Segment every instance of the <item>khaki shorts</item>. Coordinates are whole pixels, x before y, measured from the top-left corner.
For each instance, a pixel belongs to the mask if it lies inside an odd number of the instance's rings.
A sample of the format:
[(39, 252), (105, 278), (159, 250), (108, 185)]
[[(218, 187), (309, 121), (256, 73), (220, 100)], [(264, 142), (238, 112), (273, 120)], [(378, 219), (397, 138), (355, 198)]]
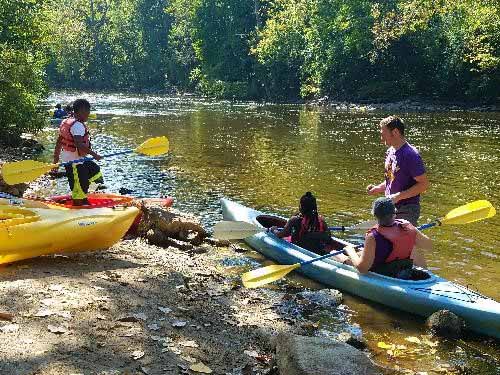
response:
[(420, 216), (420, 205), (416, 204), (407, 204), (401, 206), (397, 208), (396, 218), (399, 219), (407, 220), (408, 221), (415, 226), (417, 226), (417, 223)]

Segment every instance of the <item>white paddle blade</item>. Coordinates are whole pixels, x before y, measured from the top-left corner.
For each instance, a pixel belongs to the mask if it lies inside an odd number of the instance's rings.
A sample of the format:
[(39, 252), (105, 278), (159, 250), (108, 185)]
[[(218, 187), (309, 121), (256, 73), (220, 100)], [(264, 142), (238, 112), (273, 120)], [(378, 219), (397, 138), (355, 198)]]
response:
[(224, 240), (228, 240), (243, 239), (245, 238), (266, 230), (266, 228), (259, 227), (253, 224), (247, 222), (239, 221), (222, 221), (215, 224), (214, 229), (214, 237), (218, 239)]
[(365, 231), (371, 228), (376, 225), (377, 225), (377, 221), (375, 220), (368, 220), (370, 221), (365, 221), (349, 227), (347, 228), (346, 229), (346, 230), (353, 231)]

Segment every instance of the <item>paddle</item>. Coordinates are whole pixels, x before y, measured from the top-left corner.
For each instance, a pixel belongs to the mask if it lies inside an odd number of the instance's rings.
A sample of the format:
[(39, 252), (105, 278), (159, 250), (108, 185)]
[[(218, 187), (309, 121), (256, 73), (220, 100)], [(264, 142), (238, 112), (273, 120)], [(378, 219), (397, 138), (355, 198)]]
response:
[[(422, 230), (436, 226), (451, 224), (465, 224), (489, 218), (497, 214), (491, 203), (485, 200), (478, 200), (456, 208), (449, 212), (444, 218), (419, 226), (418, 229)], [(343, 253), (344, 249), (339, 251), (298, 263), (290, 265), (271, 265), (250, 271), (242, 275), (243, 285), (248, 288), (255, 288), (273, 282), (282, 278), (292, 271), (305, 265), (331, 257)], [(362, 247), (362, 244), (355, 247), (358, 248)]]
[[(15, 162), (8, 162), (3, 165), (2, 170), (2, 176), (5, 182), (10, 185), (21, 183), (29, 182), (50, 171), (55, 168), (73, 163), (83, 162), (89, 160), (93, 160), (93, 157), (85, 157), (80, 159), (75, 160), (64, 163), (60, 163), (54, 164), (31, 160), (27, 160)], [(151, 156), (156, 156), (168, 152), (169, 148), (169, 144), (168, 140), (165, 136), (148, 139), (136, 148), (132, 150), (127, 150), (101, 156), (104, 158), (136, 152), (136, 153)]]
[[(239, 221), (220, 221), (214, 227), (214, 237), (219, 239), (226, 240), (244, 239), (245, 238), (267, 230), (268, 229), (247, 222)], [(367, 221), (349, 227), (341, 226), (329, 227), (330, 230), (335, 231), (346, 231), (367, 230), (377, 223), (374, 221)]]

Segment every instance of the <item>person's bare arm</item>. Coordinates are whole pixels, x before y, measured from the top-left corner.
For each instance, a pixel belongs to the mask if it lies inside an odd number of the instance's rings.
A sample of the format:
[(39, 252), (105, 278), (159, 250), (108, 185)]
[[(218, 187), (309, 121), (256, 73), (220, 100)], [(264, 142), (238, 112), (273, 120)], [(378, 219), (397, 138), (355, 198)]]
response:
[(367, 190), (367, 194), (372, 195), (374, 195), (385, 192), (386, 186), (386, 181), (384, 181), (377, 185), (369, 184), (366, 189)]
[(59, 135), (57, 139), (56, 144), (54, 150), (53, 159), (53, 163), (56, 164), (59, 162), (60, 158), (60, 154), (62, 147), (62, 137)]
[(364, 249), (362, 252), (360, 257), (353, 246), (349, 246), (345, 248), (346, 252), (350, 259), (353, 266), (357, 268), (360, 273), (367, 273), (371, 268), (373, 264), (375, 257), (375, 247), (376, 243), (374, 238), (372, 234), (368, 234), (365, 239)]
[(100, 160), (101, 156), (95, 152), (89, 147), (87, 147), (84, 143), (83, 138), (82, 136), (74, 135), (73, 137), (74, 139), (78, 154), (83, 157), (90, 154), (95, 158), (93, 159)]
[(427, 236), (418, 230), (417, 229), (416, 241), (415, 246), (422, 249), (427, 250), (431, 250), (433, 246), (433, 243), (431, 239)]
[(429, 185), (429, 181), (427, 176), (428, 175), (424, 174), (413, 178), (416, 180), (416, 184), (406, 190), (391, 195), (390, 197), (393, 201), (395, 203), (399, 202), (400, 200), (407, 199), (420, 194), (424, 192), (428, 189)]

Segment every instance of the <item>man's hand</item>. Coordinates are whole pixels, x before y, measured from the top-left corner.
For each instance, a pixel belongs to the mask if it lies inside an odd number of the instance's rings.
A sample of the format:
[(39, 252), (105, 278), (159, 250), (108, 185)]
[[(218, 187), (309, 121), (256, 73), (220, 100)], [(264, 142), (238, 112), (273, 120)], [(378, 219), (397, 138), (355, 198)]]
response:
[(397, 193), (395, 193), (388, 196), (388, 198), (390, 198), (394, 204), (398, 203), (401, 199), (401, 196), (400, 198), (401, 193), (399, 192)]
[(94, 159), (98, 161), (102, 159), (102, 156), (98, 155), (100, 154), (94, 153), (92, 155)]

